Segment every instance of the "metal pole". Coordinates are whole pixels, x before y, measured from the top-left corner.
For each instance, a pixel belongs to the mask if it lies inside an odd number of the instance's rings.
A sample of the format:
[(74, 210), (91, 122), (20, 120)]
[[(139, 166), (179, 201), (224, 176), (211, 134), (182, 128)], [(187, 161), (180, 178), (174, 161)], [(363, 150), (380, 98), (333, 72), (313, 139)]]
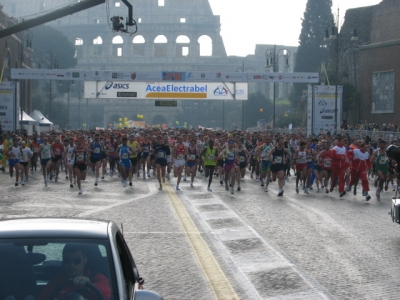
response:
[(222, 112), (223, 110), (222, 123), (222, 128), (224, 131), (225, 127), (225, 100), (223, 100), (223, 108)]
[(338, 127), (338, 94), (339, 74), (339, 39), (340, 41), (339, 32), (339, 7), (338, 9), (337, 20), (337, 24), (336, 28), (337, 32), (336, 31), (337, 36), (336, 45), (336, 76), (335, 95), (335, 134), (337, 133)]
[(81, 83), (79, 80), (79, 106), (78, 127), (77, 127), (78, 129), (81, 128)]
[[(276, 84), (274, 81), (273, 86), (273, 130), (275, 130), (275, 125), (276, 125), (275, 121), (276, 113), (275, 108), (276, 110)], [(276, 70), (276, 45), (274, 45), (273, 56), (273, 64), (272, 62), (273, 68), (273, 72), (277, 71)]]
[(68, 113), (67, 126), (67, 130), (71, 129), (70, 128), (70, 95), (71, 87), (71, 83), (69, 83), (68, 99)]

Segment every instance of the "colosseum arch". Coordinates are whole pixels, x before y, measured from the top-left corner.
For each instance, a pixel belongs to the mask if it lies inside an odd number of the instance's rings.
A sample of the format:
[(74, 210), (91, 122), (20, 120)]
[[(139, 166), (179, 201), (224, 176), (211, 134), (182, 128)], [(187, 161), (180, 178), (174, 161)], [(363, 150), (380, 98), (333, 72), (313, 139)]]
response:
[(168, 39), (163, 35), (158, 35), (154, 40), (154, 57), (167, 57), (167, 53), (168, 47), (167, 48), (168, 43)]
[(117, 128), (118, 126), (120, 117), (121, 119), (122, 117), (122, 116), (115, 114), (113, 115), (111, 115), (108, 119), (107, 126), (109, 126), (109, 124), (112, 124), (113, 127), (115, 124)]
[(203, 35), (199, 37), (198, 42), (200, 46), (200, 56), (212, 56), (213, 54), (213, 42), (211, 38), (207, 35)]
[(153, 117), (152, 121), (152, 125), (159, 125), (166, 124), (167, 122), (166, 118), (164, 116), (160, 115), (157, 115)]
[(90, 115), (88, 123), (88, 128), (101, 127), (105, 126), (104, 125), (103, 122), (103, 118), (97, 114), (94, 114)]
[(76, 37), (75, 40), (75, 58), (79, 59), (83, 58), (83, 48), (84, 42), (83, 38), (79, 37)]
[(133, 45), (132, 54), (135, 55), (144, 56), (145, 54), (145, 42), (146, 44), (145, 38), (141, 35), (137, 35), (139, 36), (135, 36), (132, 41)]
[(176, 42), (176, 57), (185, 57), (189, 55), (189, 49), (190, 41), (189, 37), (184, 35), (181, 35), (177, 37)]
[(93, 40), (93, 55), (97, 57), (101, 57), (102, 55), (103, 43), (103, 39), (99, 36)]
[(113, 47), (112, 51), (112, 55), (115, 56), (121, 57), (123, 55), (122, 50), (123, 50), (122, 45), (124, 42), (123, 38), (119, 35), (116, 35), (112, 40)]

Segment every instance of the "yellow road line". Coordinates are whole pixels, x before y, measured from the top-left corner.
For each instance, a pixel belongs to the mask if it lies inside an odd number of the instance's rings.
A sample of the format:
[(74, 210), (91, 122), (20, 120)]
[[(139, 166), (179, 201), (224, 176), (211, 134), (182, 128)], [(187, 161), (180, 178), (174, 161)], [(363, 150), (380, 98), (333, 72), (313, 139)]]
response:
[(163, 186), (166, 193), (173, 206), (188, 239), (193, 249), (195, 255), (206, 278), (214, 295), (215, 299), (239, 299), (237, 295), (212, 253), (208, 246), (201, 236), (196, 226), (183, 205), (169, 184), (164, 184)]

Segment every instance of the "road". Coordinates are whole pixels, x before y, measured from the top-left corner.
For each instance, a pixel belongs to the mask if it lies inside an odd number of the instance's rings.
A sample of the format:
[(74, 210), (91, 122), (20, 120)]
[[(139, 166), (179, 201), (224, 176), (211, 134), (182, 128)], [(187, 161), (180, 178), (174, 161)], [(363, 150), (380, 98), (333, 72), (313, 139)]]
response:
[(247, 177), (241, 185), (243, 190), (232, 195), (215, 179), (212, 185), (213, 192), (208, 192), (205, 178), (198, 175), (192, 189), (187, 182), (181, 182), (181, 191), (175, 191), (174, 179), (166, 183), (163, 191), (159, 191), (155, 178), (134, 178), (133, 186), (123, 188), (117, 177), (107, 177), (95, 188), (92, 174), (83, 184), (83, 195), (77, 195), (77, 188), (71, 189), (64, 177), (45, 188), (41, 176), (36, 175), (24, 186), (15, 187), (12, 180), (7, 173), (0, 173), (0, 218), (35, 217), (73, 217), (111, 219), (119, 224), (123, 223), (124, 235), (145, 281), (145, 287), (157, 291), (166, 299), (362, 299), (397, 299), (400, 268), (396, 258), (400, 251), (400, 226), (393, 224), (388, 214), (393, 191), (383, 192), (381, 201), (377, 201), (372, 187), (372, 199), (367, 203), (360, 195), (354, 196), (351, 192), (340, 199), (337, 190), (330, 194), (318, 193), (314, 190), (308, 195), (295, 193), (293, 177), (286, 183), (284, 197), (277, 197), (277, 184), (273, 182), (268, 192), (264, 192), (257, 182)]

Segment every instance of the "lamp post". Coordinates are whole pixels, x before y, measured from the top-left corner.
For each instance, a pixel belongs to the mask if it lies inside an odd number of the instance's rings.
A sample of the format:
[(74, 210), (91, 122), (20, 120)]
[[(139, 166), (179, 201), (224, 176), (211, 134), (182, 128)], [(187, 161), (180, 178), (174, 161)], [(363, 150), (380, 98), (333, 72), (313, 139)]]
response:
[(75, 86), (74, 81), (70, 81), (69, 83), (68, 98), (68, 103), (67, 101), (68, 107), (68, 111), (67, 126), (67, 130), (70, 130), (71, 129), (70, 120), (70, 100), (71, 88), (73, 88)]
[[(21, 32), (21, 68), (24, 68), (24, 62), (27, 58), (28, 62), (27, 67), (30, 68), (30, 65), (31, 53), (28, 52), (32, 52), (32, 46), (33, 34), (30, 30), (26, 30)], [(26, 108), (28, 107), (28, 90), (27, 81), (25, 85), (23, 84), (25, 80), (20, 80), (20, 88), (23, 88), (24, 91), (23, 96)], [(22, 97), (20, 97), (20, 129), (23, 130), (23, 112)]]
[[(289, 59), (291, 54), (289, 50), (285, 48), (282, 48), (278, 50), (277, 49), (275, 44), (274, 47), (270, 49), (269, 49), (265, 52), (266, 60), (266, 68), (272, 68), (273, 73), (274, 72), (279, 72), (279, 59), (282, 57), (286, 58), (285, 59), (285, 68), (289, 68)], [(273, 85), (273, 130), (275, 130), (276, 122), (276, 82), (274, 82)]]
[[(251, 70), (254, 72), (255, 72), (254, 68), (250, 67), (245, 69), (244, 60), (242, 62), (242, 67), (237, 68), (236, 72), (247, 72)], [(244, 130), (244, 101), (246, 100), (242, 100), (242, 106), (241, 108), (242, 112), (241, 110), (242, 116), (241, 121), (242, 125), (241, 126), (242, 130)]]

